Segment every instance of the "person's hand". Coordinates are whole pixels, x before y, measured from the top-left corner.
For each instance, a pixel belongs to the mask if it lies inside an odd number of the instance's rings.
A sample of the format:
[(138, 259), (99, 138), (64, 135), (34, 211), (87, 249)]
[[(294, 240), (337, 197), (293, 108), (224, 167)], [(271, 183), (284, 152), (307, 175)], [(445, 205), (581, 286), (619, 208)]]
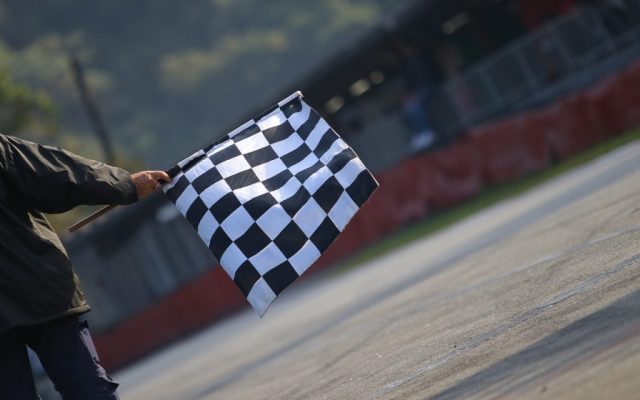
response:
[(171, 181), (171, 179), (167, 173), (163, 171), (153, 171), (143, 171), (131, 174), (131, 178), (134, 183), (136, 187), (137, 194), (140, 199), (147, 196), (159, 188), (161, 183), (166, 183)]

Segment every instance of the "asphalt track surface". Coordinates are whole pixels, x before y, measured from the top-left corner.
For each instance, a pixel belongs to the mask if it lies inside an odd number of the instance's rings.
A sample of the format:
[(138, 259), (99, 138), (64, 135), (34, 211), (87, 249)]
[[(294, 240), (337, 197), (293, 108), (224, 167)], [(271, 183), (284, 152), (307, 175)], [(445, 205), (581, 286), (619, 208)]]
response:
[(122, 399), (162, 399), (181, 400), (204, 399), (454, 399), (465, 398), (638, 399), (640, 387), (640, 143), (633, 143), (521, 195), (473, 216), (436, 235), (422, 239), (350, 271), (297, 283), (280, 297), (261, 321), (251, 309), (205, 330), (116, 374)]

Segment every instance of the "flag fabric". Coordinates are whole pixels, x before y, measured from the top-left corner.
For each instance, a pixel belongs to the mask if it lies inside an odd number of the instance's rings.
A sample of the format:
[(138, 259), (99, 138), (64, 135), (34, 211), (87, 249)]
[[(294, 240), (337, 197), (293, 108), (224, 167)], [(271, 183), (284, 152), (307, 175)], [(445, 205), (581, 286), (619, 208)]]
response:
[(162, 189), (196, 231), (261, 317), (276, 297), (314, 263), (336, 238), (378, 185), (374, 178), (354, 152), (303, 99), (301, 92), (296, 92), (256, 118), (249, 121), (213, 144), (197, 152), (168, 171), (173, 180)]

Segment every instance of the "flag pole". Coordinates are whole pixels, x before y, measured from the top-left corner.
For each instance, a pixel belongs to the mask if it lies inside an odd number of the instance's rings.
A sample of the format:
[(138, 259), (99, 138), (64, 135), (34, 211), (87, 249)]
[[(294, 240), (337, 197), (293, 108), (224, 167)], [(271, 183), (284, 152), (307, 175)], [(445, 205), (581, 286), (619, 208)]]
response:
[(73, 232), (79, 229), (93, 221), (108, 212), (116, 208), (118, 205), (108, 205), (95, 212), (81, 220), (75, 223), (68, 228), (68, 232)]
[[(68, 232), (74, 232), (92, 222), (106, 213), (115, 209), (118, 205), (113, 204), (111, 205), (107, 205), (79, 221), (68, 227)], [(166, 172), (172, 180), (175, 175), (176, 175), (176, 171), (172, 168)], [(157, 181), (161, 185), (168, 183), (160, 180)]]

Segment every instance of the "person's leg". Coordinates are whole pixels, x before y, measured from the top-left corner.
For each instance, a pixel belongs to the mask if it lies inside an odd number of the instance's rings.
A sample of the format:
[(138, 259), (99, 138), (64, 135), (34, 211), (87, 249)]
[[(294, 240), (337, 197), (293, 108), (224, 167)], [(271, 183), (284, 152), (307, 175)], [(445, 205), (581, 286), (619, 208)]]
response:
[(76, 317), (67, 317), (29, 328), (26, 336), (27, 344), (35, 351), (56, 389), (65, 400), (119, 399), (116, 390), (118, 385), (109, 377), (101, 366), (86, 323), (81, 321)]
[(26, 399), (24, 400), (38, 399), (27, 352), (26, 346), (20, 334), (19, 329), (14, 329), (0, 336), (0, 399)]

